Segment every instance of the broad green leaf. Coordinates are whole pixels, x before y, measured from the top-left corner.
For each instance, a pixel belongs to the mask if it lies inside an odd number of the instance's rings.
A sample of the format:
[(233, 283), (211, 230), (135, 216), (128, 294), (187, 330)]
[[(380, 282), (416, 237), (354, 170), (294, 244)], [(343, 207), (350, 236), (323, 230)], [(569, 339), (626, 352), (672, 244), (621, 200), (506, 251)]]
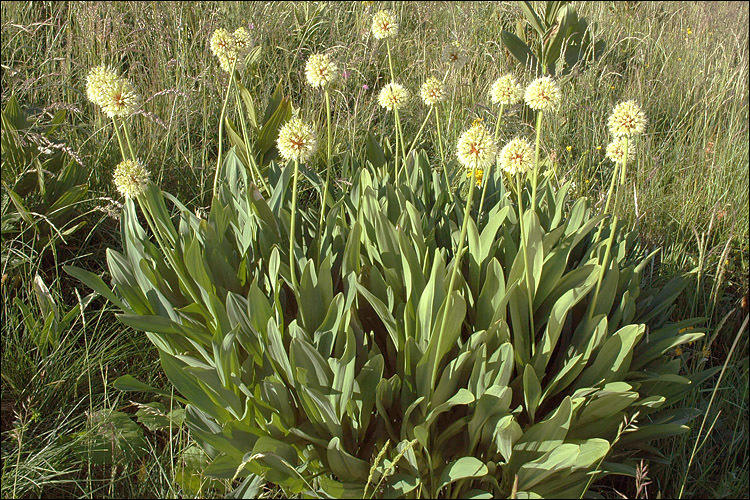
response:
[(447, 485), (459, 480), (464, 479), (478, 478), (487, 474), (488, 470), (485, 464), (475, 457), (463, 457), (450, 463), (444, 468), (439, 481), (437, 491), (441, 490)]

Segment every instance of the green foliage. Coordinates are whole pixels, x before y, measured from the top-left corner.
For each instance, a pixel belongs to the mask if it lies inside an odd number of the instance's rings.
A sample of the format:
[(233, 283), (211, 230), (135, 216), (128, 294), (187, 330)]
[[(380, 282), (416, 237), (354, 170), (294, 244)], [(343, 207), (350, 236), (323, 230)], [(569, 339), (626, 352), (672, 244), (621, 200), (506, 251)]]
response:
[[(88, 188), (85, 182), (85, 171), (75, 158), (69, 158), (64, 146), (52, 140), (52, 134), (65, 120), (67, 112), (63, 109), (58, 111), (46, 126), (32, 126), (15, 97), (11, 96), (2, 112), (2, 231), (3, 239), (21, 238), (25, 245), (31, 246), (40, 253), (48, 247), (53, 247), (77, 231), (86, 223), (76, 216), (76, 205), (86, 198)], [(10, 262), (12, 268), (19, 262)], [(7, 257), (3, 254), (3, 263)]]
[[(440, 496), (509, 495), (517, 476), (518, 496), (565, 497), (584, 494), (593, 471), (635, 474), (635, 459), (662, 460), (652, 440), (686, 431), (692, 411), (664, 410), (713, 372), (701, 372), (690, 378), (679, 375), (680, 361), (665, 362), (664, 353), (703, 336), (701, 331), (680, 332), (698, 319), (672, 325), (665, 321), (686, 281), (678, 278), (661, 290), (641, 290), (640, 274), (650, 259), (639, 259), (634, 234), (609, 224), (598, 242), (593, 237), (601, 216), (593, 217), (585, 199), (567, 201), (567, 184), (557, 191), (545, 180), (538, 191), (543, 204), (525, 214), (532, 282), (525, 281), (516, 198), (507, 196), (500, 175), (487, 180), (489, 208), (479, 227), (469, 218), (468, 244), (457, 289), (448, 294), (446, 289), (463, 212), (460, 196), (451, 202), (443, 173), (432, 169), (425, 152), (412, 153), (407, 162), (408, 181), (398, 186), (388, 176), (389, 166), (356, 165), (353, 186), (331, 207), (322, 234), (317, 234), (317, 211), (301, 211), (301, 237), (295, 246), (295, 259), (301, 270), (298, 289), (292, 287), (287, 243), (290, 215), (289, 170), (270, 162), (271, 196), (266, 200), (252, 183), (234, 148), (225, 159), (221, 184), (207, 219), (199, 219), (174, 197), (152, 186), (137, 201), (153, 222), (157, 245), (139, 223), (134, 201), (126, 200), (121, 222), (123, 251), (108, 250), (107, 257), (122, 322), (145, 333), (158, 349), (163, 369), (187, 402), (185, 421), (211, 461), (204, 473), (226, 479), (261, 476), (289, 493), (333, 496), (394, 495)], [(616, 230), (613, 258), (605, 272), (597, 302), (592, 299), (608, 232)], [(526, 287), (532, 287), (535, 331), (529, 331)], [(96, 290), (103, 286), (98, 278), (67, 268)], [(374, 159), (386, 156), (376, 143), (369, 146)], [(390, 442), (394, 444), (375, 465), (373, 457)], [(623, 420), (638, 414), (638, 425), (623, 428)], [(443, 337), (441, 321), (445, 307), (450, 308)], [(177, 212), (175, 221), (169, 215), (168, 200)]]
[(82, 311), (95, 296), (96, 292), (90, 294), (68, 311), (61, 315), (58, 305), (41, 277), (37, 274), (34, 279), (33, 288), (38, 308), (38, 313), (18, 298), (14, 298), (15, 305), (20, 309), (27, 333), (39, 350), (40, 356), (45, 356), (50, 348), (54, 349), (59, 346), (61, 335), (70, 328), (71, 323), (78, 318)]
[[(516, 34), (504, 30), (501, 34), (502, 42), (514, 58), (526, 68), (536, 75), (564, 75), (570, 72), (573, 67), (580, 62), (586, 63), (598, 58), (603, 52), (606, 44), (605, 40), (592, 41), (591, 29), (586, 19), (578, 16), (576, 9), (566, 1), (547, 1), (544, 12), (536, 12), (529, 1), (518, 1), (526, 20), (525, 24), (520, 20), (516, 23)], [(531, 26), (531, 33), (527, 30), (526, 26)]]

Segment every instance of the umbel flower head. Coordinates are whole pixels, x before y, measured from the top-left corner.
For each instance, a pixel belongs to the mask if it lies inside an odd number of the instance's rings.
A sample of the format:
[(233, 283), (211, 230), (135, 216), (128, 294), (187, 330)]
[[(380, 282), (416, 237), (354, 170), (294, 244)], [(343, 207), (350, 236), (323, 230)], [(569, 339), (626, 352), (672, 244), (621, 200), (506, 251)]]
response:
[(457, 155), (460, 163), (467, 168), (474, 168), (481, 170), (488, 168), (495, 159), (497, 152), (497, 147), (490, 133), (485, 126), (480, 123), (477, 123), (460, 135), (457, 145)]
[(646, 115), (634, 100), (622, 102), (615, 106), (612, 113), (609, 118), (608, 124), (610, 131), (614, 136), (619, 137), (625, 136), (630, 137), (644, 133), (647, 122)]
[(210, 40), (210, 47), (213, 54), (219, 58), (228, 54), (228, 53), (236, 51), (235, 40), (234, 36), (229, 33), (226, 29), (220, 28), (215, 30)]
[(283, 127), (280, 129), (277, 141), (277, 148), (281, 157), (287, 161), (291, 160), (306, 161), (310, 159), (315, 152), (317, 144), (317, 139), (311, 127), (299, 118), (293, 118), (285, 123)]
[(210, 44), (211, 51), (219, 60), (221, 68), (227, 72), (231, 72), (233, 65), (237, 71), (243, 71), (245, 62), (245, 57), (250, 50), (251, 40), (249, 33), (244, 27), (240, 27), (232, 34), (222, 28), (215, 30), (211, 37)]
[(446, 96), (442, 82), (436, 78), (432, 77), (426, 80), (422, 85), (420, 91), (423, 101), (428, 105), (433, 105), (444, 100)]
[(513, 139), (504, 146), (500, 153), (500, 167), (509, 174), (514, 175), (518, 173), (524, 173), (530, 170), (533, 165), (533, 150), (531, 144), (523, 138), (518, 137)]
[(399, 27), (395, 18), (391, 12), (387, 10), (382, 10), (373, 15), (372, 32), (376, 39), (382, 39), (397, 36)]
[[(613, 163), (623, 163), (624, 161), (626, 151), (625, 140), (621, 137), (617, 137), (606, 147), (606, 157), (610, 159)], [(630, 152), (630, 148), (628, 145), (627, 151)]]
[(455, 41), (445, 47), (443, 51), (442, 58), (444, 62), (448, 64), (457, 68), (461, 67), (466, 61), (466, 57), (465, 52), (461, 46), (458, 41)]
[(101, 106), (107, 90), (109, 86), (113, 85), (118, 78), (116, 71), (112, 67), (101, 65), (90, 70), (86, 79), (86, 88), (87, 98), (93, 103)]
[(232, 35), (233, 39), (234, 39), (235, 47), (238, 53), (246, 53), (250, 50), (252, 41), (249, 33), (246, 28), (240, 27), (235, 30)]
[(121, 117), (129, 116), (137, 108), (140, 103), (141, 98), (129, 81), (124, 78), (118, 78), (113, 82), (104, 86), (102, 92), (99, 104), (101, 105), (103, 111), (111, 118), (116, 116)]
[(124, 160), (116, 166), (113, 177), (113, 180), (118, 192), (127, 198), (135, 198), (144, 192), (150, 180), (150, 174), (143, 164), (139, 161), (129, 160)]
[(545, 76), (535, 80), (530, 83), (525, 92), (524, 98), (527, 105), (535, 110), (541, 111), (554, 110), (559, 106), (561, 99), (561, 93), (559, 88), (553, 79), (547, 76)]
[(522, 89), (511, 74), (506, 74), (497, 79), (493, 84), (490, 91), (490, 97), (493, 104), (511, 105), (521, 100), (522, 95)]
[(308, 58), (306, 65), (305, 72), (307, 80), (313, 87), (326, 87), (338, 77), (338, 69), (335, 63), (331, 61), (328, 55), (322, 54), (313, 54)]
[(409, 94), (408, 90), (398, 83), (388, 83), (381, 91), (378, 97), (378, 101), (381, 107), (385, 108), (388, 110), (401, 109), (405, 103), (409, 98)]

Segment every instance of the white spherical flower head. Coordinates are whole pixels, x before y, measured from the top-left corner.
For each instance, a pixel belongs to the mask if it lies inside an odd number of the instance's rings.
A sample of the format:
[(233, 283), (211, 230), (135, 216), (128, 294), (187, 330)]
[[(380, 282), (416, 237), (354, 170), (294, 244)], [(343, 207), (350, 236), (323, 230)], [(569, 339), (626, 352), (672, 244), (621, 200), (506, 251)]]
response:
[[(616, 164), (620, 164), (624, 162), (626, 150), (625, 142), (623, 137), (616, 137), (614, 141), (609, 144), (606, 149), (606, 157)], [(630, 152), (630, 148), (628, 145), (627, 151)]]
[(500, 167), (509, 174), (514, 175), (518, 173), (524, 173), (530, 170), (533, 166), (533, 150), (531, 144), (526, 140), (522, 138), (514, 138), (504, 146), (500, 153)]
[(609, 118), (608, 125), (612, 134), (617, 137), (631, 137), (643, 133), (647, 124), (647, 119), (645, 114), (640, 107), (634, 100), (619, 103), (614, 109)]
[(90, 70), (86, 79), (86, 88), (87, 98), (93, 103), (101, 106), (104, 99), (107, 94), (108, 88), (114, 84), (118, 78), (116, 71), (112, 68), (104, 65), (100, 65)]
[(561, 99), (561, 93), (559, 87), (552, 78), (545, 76), (532, 81), (527, 88), (525, 92), (524, 99), (528, 106), (535, 110), (542, 111), (554, 110), (559, 106)]
[(113, 181), (119, 193), (128, 198), (135, 198), (144, 192), (150, 180), (150, 173), (140, 161), (129, 160), (125, 160), (116, 166), (113, 177)]
[(326, 87), (338, 78), (338, 69), (335, 63), (330, 60), (329, 56), (322, 54), (315, 54), (310, 56), (306, 64), (305, 73), (307, 80), (312, 87)]
[(451, 66), (455, 68), (459, 68), (464, 65), (467, 59), (464, 51), (460, 44), (456, 40), (454, 42), (446, 46), (443, 51), (442, 58), (444, 62)]
[(506, 105), (511, 105), (521, 100), (523, 92), (520, 86), (511, 74), (507, 74), (497, 79), (493, 84), (490, 91), (491, 102), (497, 105), (501, 104)]
[(446, 96), (442, 82), (436, 78), (431, 77), (422, 84), (420, 91), (423, 101), (428, 105), (433, 105), (444, 100)]
[(246, 54), (250, 50), (252, 41), (249, 33), (246, 28), (240, 27), (233, 32), (232, 37), (234, 41), (235, 48), (238, 52), (242, 54)]
[(378, 97), (378, 101), (381, 107), (385, 108), (388, 110), (401, 109), (409, 98), (409, 92), (401, 85), (397, 83), (388, 83), (381, 91)]
[(383, 10), (378, 12), (373, 16), (372, 31), (376, 39), (382, 39), (397, 36), (399, 27), (397, 23), (396, 19), (390, 11)]
[(284, 124), (279, 133), (277, 141), (277, 148), (281, 157), (287, 161), (292, 160), (302, 161), (303, 162), (309, 160), (315, 152), (317, 144), (317, 140), (311, 127), (299, 118), (293, 118)]
[(103, 111), (110, 117), (123, 117), (128, 116), (133, 113), (140, 103), (140, 96), (129, 81), (123, 78), (118, 78), (111, 84), (106, 86), (100, 102)]
[(210, 47), (212, 52), (215, 56), (220, 58), (230, 52), (236, 52), (235, 39), (227, 30), (221, 28), (214, 31), (210, 40)]
[(476, 124), (461, 134), (457, 144), (457, 155), (460, 163), (467, 168), (475, 168), (481, 170), (488, 168), (495, 159), (497, 152), (497, 146), (494, 141), (490, 132), (481, 124)]

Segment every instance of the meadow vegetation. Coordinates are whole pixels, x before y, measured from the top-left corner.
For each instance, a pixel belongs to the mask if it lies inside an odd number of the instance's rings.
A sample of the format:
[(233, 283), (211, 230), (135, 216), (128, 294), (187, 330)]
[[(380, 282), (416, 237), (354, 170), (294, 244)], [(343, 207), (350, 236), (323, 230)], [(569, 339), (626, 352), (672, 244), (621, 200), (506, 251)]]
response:
[[(119, 217), (129, 206), (112, 183), (113, 171), (124, 155), (109, 118), (86, 98), (86, 76), (93, 67), (107, 63), (131, 81), (144, 100), (129, 125), (137, 156), (149, 169), (153, 183), (176, 197), (199, 218), (205, 218), (212, 204), (219, 147), (218, 132), (229, 77), (213, 56), (209, 42), (216, 29), (245, 27), (253, 48), (239, 79), (260, 112), (280, 95), (289, 96), (290, 110), (318, 129), (318, 179), (325, 179), (330, 160), (330, 192), (345, 193), (356, 177), (357, 159), (371, 156), (370, 134), (383, 139), (388, 156), (396, 148), (393, 125), (399, 121), (408, 152), (413, 137), (427, 158), (455, 157), (458, 138), (474, 122), (493, 131), (498, 111), (488, 98), (493, 81), (511, 71), (523, 88), (535, 77), (518, 64), (501, 42), (501, 30), (517, 32), (524, 19), (518, 3), (337, 2), (115, 3), (2, 2), (2, 78), (3, 140), (2, 197), (2, 497), (223, 496), (236, 485), (201, 473), (209, 461), (186, 428), (184, 404), (163, 373), (157, 351), (146, 335), (114, 319), (120, 309), (62, 270), (72, 265), (111, 280), (105, 251), (122, 249)], [(617, 102), (635, 100), (649, 119), (629, 168), (629, 185), (616, 206), (623, 228), (637, 236), (641, 259), (659, 249), (642, 274), (642, 287), (661, 287), (683, 273), (690, 282), (664, 320), (704, 317), (705, 337), (672, 350), (669, 357), (681, 361), (681, 375), (692, 376), (716, 366), (712, 375), (679, 406), (699, 409), (689, 432), (653, 443), (666, 460), (641, 463), (638, 478), (608, 476), (591, 487), (605, 497), (656, 495), (692, 497), (748, 497), (750, 466), (748, 412), (748, 289), (749, 243), (748, 78), (750, 61), (747, 4), (728, 2), (574, 2), (578, 15), (589, 20), (593, 39), (606, 42), (599, 56), (558, 77), (562, 99), (555, 113), (545, 113), (540, 158), (551, 173), (540, 182), (570, 185), (570, 199), (588, 198), (596, 213), (604, 210), (614, 166), (605, 156), (610, 137), (606, 121)], [(535, 115), (524, 105), (505, 106), (497, 143), (501, 146), (519, 134), (535, 138)], [(335, 60), (342, 77), (327, 95), (306, 83), (305, 62), (319, 52)], [(448, 97), (440, 107), (440, 138), (419, 97), (419, 87), (431, 76), (443, 81)], [(413, 98), (395, 116), (377, 103), (380, 90), (393, 79), (408, 88)], [(400, 35), (386, 44), (371, 33), (372, 15), (387, 7), (398, 20)], [(320, 207), (320, 188), (301, 175), (294, 203), (302, 210)], [(239, 135), (245, 102), (231, 98), (224, 112)], [(281, 496), (281, 490), (258, 481), (243, 487), (266, 496)], [(326, 152), (326, 97), (330, 97), (331, 152)], [(236, 141), (224, 127), (222, 160)], [(9, 126), (19, 130), (12, 145)]]

